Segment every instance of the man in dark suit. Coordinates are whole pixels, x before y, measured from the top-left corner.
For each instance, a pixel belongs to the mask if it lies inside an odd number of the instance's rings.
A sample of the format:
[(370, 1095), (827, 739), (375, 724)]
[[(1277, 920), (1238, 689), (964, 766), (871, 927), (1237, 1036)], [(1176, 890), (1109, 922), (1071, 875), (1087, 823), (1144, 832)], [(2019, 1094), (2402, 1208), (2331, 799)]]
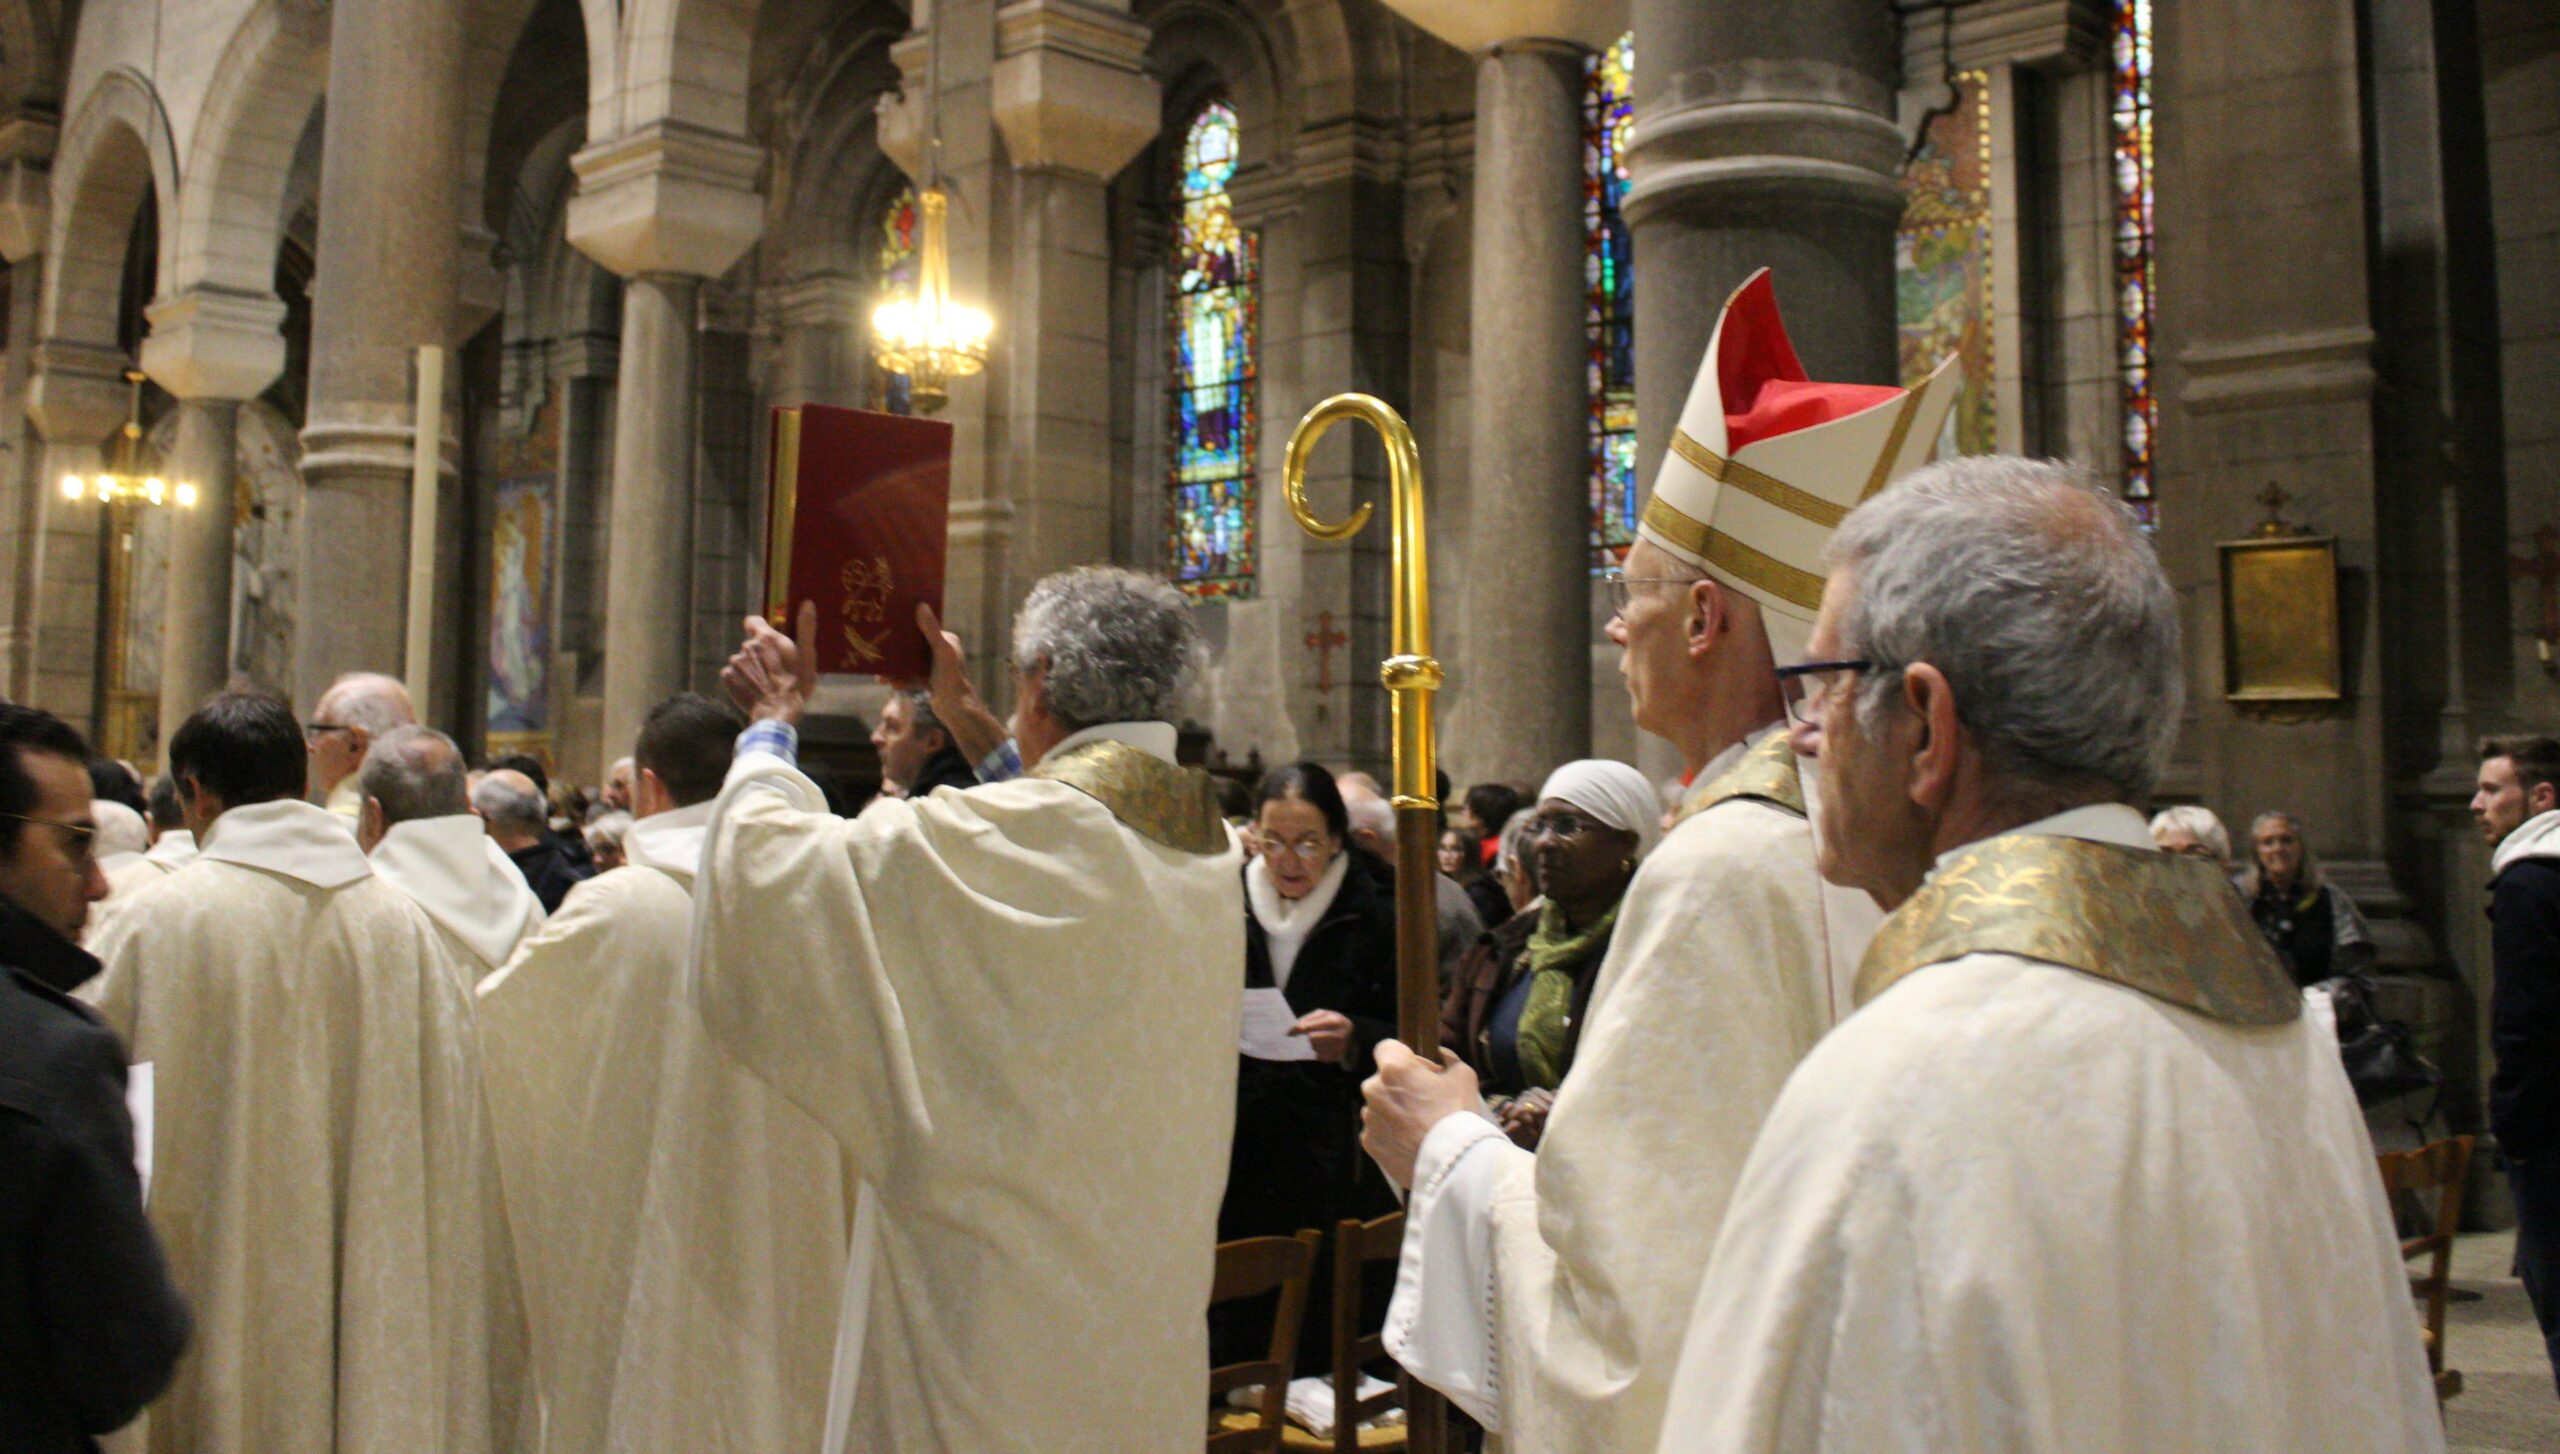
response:
[(2490, 1033), (2496, 1061), (2490, 1092), (2491, 1119), (2517, 1211), (2517, 1266), (2560, 1380), (2560, 740), (2543, 735), (2484, 739), (2472, 812), (2493, 849), (2491, 899), (2493, 974)]

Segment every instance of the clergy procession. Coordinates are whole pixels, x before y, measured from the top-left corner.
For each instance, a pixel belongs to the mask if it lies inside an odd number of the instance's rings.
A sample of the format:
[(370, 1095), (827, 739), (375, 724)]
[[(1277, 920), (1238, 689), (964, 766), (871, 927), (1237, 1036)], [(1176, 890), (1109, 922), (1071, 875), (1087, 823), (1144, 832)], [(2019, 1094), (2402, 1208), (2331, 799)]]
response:
[[(1961, 376), (1952, 359), (1909, 389), (1808, 379), (1764, 269), (1726, 300), (1612, 592), (1608, 632), (1637, 727), (1677, 755), (1675, 782), (1602, 758), (1464, 801), (1436, 779), (1418, 464), (1397, 455), (1393, 779), (1308, 760), (1244, 783), (1183, 761), (1184, 695), (1213, 659), (1190, 599), (1162, 579), (1097, 565), (1041, 578), (1011, 622), (1009, 703), (981, 699), (966, 643), (924, 604), (894, 623), (914, 661), (873, 732), (886, 782), (865, 806), (801, 763), (839, 605), (789, 593), (746, 625), (714, 696), (680, 691), (647, 711), (595, 817), (536, 760), (472, 763), (376, 662), (349, 661), (308, 722), (270, 696), (226, 691), (177, 724), (147, 789), (46, 712), (0, 705), (0, 1448), (200, 1454), (972, 1454), (1329, 1448), (1729, 1454), (2444, 1450), (2437, 1377), (2401, 1254), (2411, 1210), (2387, 1196), (2339, 1034), (2351, 903), (2321, 898), (2317, 932), (2268, 928), (2209, 845), (2156, 846), (2151, 826), (2188, 679), (2179, 602), (2136, 515), (2071, 464), (1943, 449)], [(2479, 821), (2503, 855), (2497, 942), (2543, 998), (2500, 1003), (2502, 1114), (2525, 1146), (2549, 1106), (2555, 855), (2560, 748), (2537, 739), (2483, 748)], [(2524, 1185), (2526, 1288), (2560, 1321), (2554, 1264)], [(2278, 851), (2278, 904), (2321, 881)]]

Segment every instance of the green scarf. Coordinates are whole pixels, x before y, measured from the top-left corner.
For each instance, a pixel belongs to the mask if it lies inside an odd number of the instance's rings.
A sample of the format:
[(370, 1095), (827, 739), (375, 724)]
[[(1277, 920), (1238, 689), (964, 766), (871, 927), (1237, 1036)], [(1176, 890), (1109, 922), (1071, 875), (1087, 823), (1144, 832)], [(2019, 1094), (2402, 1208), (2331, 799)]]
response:
[(1532, 977), (1516, 1031), (1517, 1053), (1526, 1087), (1553, 1090), (1560, 1086), (1566, 1070), (1567, 1021), (1572, 1006), (1574, 971), (1605, 951), (1619, 906), (1615, 904), (1576, 933), (1568, 926), (1558, 905), (1547, 903), (1522, 956)]

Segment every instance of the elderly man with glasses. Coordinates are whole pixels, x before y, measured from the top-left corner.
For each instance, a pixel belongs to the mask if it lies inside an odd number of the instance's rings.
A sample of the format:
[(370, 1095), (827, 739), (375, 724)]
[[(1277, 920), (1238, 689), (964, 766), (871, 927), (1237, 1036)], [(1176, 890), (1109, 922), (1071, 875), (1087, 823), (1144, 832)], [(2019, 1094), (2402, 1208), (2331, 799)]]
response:
[(351, 673), (339, 676), (321, 696), (303, 730), (309, 753), (311, 788), (328, 811), (338, 816), (350, 834), (356, 833), (365, 798), (357, 775), (373, 742), (397, 727), (417, 724), (408, 689), (395, 678), (376, 673)]
[(1786, 735), (1780, 664), (1797, 660), (1820, 594), (1817, 567), (1831, 528), (1864, 493), (1927, 459), (1959, 383), (1952, 362), (1916, 390), (1810, 383), (1787, 341), (1765, 271), (1731, 298), (1695, 382), (1622, 574), (1610, 580), (1618, 611), (1609, 624), (1638, 725), (1679, 748), (1690, 785), (1674, 825), (1627, 886), (1574, 1052), (1533, 1156), (1484, 1113), (1471, 1069), (1430, 1067), (1389, 1041), (1369, 1093), (1367, 1143), (1391, 1176), (1413, 1188), (1388, 1347), (1410, 1368), (1524, 1452), (1651, 1448), (1695, 1288), (1747, 1150), (1790, 1069), (1847, 1008), (1846, 983), (1875, 915), (1870, 904), (1823, 891), (1805, 787)]
[(1929, 468), (1859, 508), (1838, 531), (1813, 640), (1798, 748), (1817, 753), (1822, 873), (1891, 909), (1859, 968), (1855, 1012), (1789, 1078), (1744, 1169), (1698, 1296), (1659, 1450), (2068, 1450), (2080, 1454), (2203, 1448), (2315, 1454), (2442, 1450), (2443, 1436), (2390, 1215), (2326, 1015), (2315, 1017), (2214, 863), (2158, 851), (2140, 814), (2178, 734), (2182, 688), (2177, 599), (2131, 511), (2105, 491), (2050, 462), (1986, 456)]

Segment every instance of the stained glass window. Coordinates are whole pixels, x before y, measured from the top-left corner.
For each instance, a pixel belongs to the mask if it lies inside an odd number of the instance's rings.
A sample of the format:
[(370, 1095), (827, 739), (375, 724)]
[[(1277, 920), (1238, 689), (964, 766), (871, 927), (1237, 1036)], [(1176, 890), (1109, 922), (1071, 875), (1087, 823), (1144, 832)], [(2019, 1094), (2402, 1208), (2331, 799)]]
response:
[(1182, 134), (1170, 305), (1171, 343), (1169, 405), (1171, 450), (1166, 529), (1171, 577), (1180, 588), (1198, 598), (1249, 594), (1256, 566), (1254, 463), (1257, 429), (1258, 236), (1237, 225), (1228, 188), (1238, 166), (1240, 135), (1236, 112), (1225, 101), (1211, 101)]
[(2154, 519), (2154, 473), (2158, 411), (2152, 376), (2152, 348), (2156, 308), (2153, 180), (2152, 7), (2150, 0), (2115, 0), (2111, 122), (2115, 209), (2115, 278), (2118, 318), (2123, 440), (2124, 494), (2148, 524)]
[[(878, 235), (874, 303), (901, 294), (912, 294), (917, 284), (920, 219), (917, 195), (911, 184), (900, 188), (883, 212)], [(884, 369), (873, 363), (872, 407), (895, 414), (911, 413), (909, 376)]]
[(1636, 421), (1633, 341), (1634, 301), (1631, 234), (1620, 210), (1628, 185), (1626, 150), (1632, 115), (1632, 33), (1585, 60), (1584, 217), (1586, 237), (1586, 368), (1592, 551), (1595, 570), (1619, 564), (1633, 542), (1640, 494), (1636, 479)]
[(1990, 100), (1988, 76), (1979, 70), (1953, 75), (1956, 104), (1930, 119), (1901, 180), (1906, 209), (1896, 235), (1896, 283), (1900, 373), (1904, 384), (1916, 384), (1951, 354), (1961, 357), (1964, 389), (1950, 415), (1952, 453), (1979, 454), (1996, 450), (1996, 398), (1994, 386), (1991, 288), (1994, 254), (1990, 198)]

